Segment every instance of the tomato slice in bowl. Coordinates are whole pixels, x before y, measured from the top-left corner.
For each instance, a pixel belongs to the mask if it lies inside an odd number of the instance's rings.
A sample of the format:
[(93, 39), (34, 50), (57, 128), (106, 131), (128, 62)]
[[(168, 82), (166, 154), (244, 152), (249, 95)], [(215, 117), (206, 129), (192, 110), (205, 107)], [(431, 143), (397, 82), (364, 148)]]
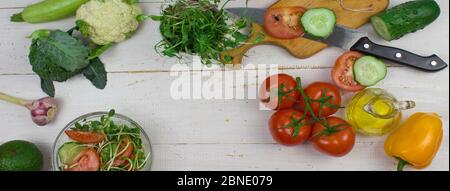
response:
[(283, 7), (281, 8), (272, 8), (268, 9), (265, 15), (264, 22), (264, 28), (267, 33), (273, 37), (281, 39), (292, 39), (300, 37), (304, 35), (304, 30), (300, 23), (300, 19), (302, 15), (306, 12), (306, 8), (300, 7)]
[(347, 91), (355, 92), (360, 91), (366, 88), (366, 87), (361, 85), (356, 81), (354, 77), (353, 66), (358, 59), (364, 56), (364, 55), (358, 52), (353, 51), (349, 51), (340, 56), (337, 60), (333, 69), (332, 70), (332, 78), (335, 84), (340, 88)]
[(76, 141), (80, 143), (87, 144), (94, 144), (102, 142), (106, 137), (106, 135), (102, 133), (91, 132), (87, 132), (76, 130), (66, 130), (65, 132), (68, 136), (71, 139)]
[(116, 167), (119, 166), (126, 164), (127, 160), (124, 158), (130, 158), (133, 153), (134, 149), (133, 143), (132, 143), (128, 137), (122, 139), (118, 150), (119, 154), (115, 159), (112, 165)]
[(100, 168), (100, 157), (96, 150), (92, 148), (83, 151), (76, 157), (73, 163), (69, 168), (65, 169), (65, 171), (98, 171)]

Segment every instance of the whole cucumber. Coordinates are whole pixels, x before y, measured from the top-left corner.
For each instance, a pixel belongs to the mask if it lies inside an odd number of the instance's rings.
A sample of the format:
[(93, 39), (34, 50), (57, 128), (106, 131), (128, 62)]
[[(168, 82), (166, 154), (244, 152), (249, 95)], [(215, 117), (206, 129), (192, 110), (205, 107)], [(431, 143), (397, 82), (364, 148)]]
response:
[(395, 40), (400, 38), (409, 33), (412, 33), (422, 29), (433, 22), (439, 17), (440, 13), (440, 8), (438, 4), (433, 0), (417, 0), (404, 3), (387, 10), (371, 18), (372, 25), (377, 33), (384, 39), (388, 41)]
[(41, 23), (62, 19), (75, 14), (76, 10), (83, 4), (90, 0), (44, 0), (44, 1), (28, 6), (20, 13), (16, 14), (11, 17), (11, 21), (16, 22)]

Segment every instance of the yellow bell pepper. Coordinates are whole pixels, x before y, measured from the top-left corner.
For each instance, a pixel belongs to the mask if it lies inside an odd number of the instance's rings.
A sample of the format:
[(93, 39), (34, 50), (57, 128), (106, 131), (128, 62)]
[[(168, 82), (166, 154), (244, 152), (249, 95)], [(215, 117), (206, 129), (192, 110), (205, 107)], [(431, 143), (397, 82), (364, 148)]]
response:
[(443, 134), (442, 121), (436, 113), (417, 113), (413, 115), (403, 124), (388, 137), (384, 145), (384, 148), (387, 155), (397, 158), (399, 161), (397, 169), (398, 171), (402, 171), (405, 165), (410, 165), (417, 169), (422, 169), (430, 165), (432, 161), (439, 149), (442, 141)]

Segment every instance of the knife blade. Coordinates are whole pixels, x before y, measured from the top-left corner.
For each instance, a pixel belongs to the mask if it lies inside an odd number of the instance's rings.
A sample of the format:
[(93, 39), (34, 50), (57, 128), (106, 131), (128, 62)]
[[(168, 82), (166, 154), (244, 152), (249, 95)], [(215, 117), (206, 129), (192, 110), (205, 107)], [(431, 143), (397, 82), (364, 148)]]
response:
[[(402, 49), (380, 45), (375, 43), (368, 38), (368, 34), (357, 30), (338, 25), (336, 25), (332, 34), (326, 38), (316, 38), (307, 34), (306, 33), (303, 37), (308, 39), (317, 41), (347, 50), (359, 51), (365, 54), (374, 56), (394, 62), (427, 71), (439, 71), (446, 68), (448, 64), (436, 55), (424, 57)], [(254, 22), (263, 25), (264, 23), (264, 16), (266, 12), (266, 9), (254, 8), (226, 8), (225, 10), (232, 14), (242, 17), (248, 17)]]

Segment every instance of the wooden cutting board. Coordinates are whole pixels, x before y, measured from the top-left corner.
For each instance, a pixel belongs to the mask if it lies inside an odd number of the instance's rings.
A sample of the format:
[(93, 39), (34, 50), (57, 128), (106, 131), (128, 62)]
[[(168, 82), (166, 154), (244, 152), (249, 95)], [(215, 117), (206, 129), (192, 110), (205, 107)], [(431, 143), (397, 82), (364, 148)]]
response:
[[(282, 7), (299, 6), (309, 8), (316, 8), (321, 7), (328, 8), (334, 11), (337, 17), (337, 24), (356, 29), (368, 22), (372, 16), (377, 14), (387, 8), (389, 4), (389, 0), (279, 0), (270, 7)], [(289, 40), (285, 40), (274, 38), (265, 33), (263, 27), (256, 23), (252, 23), (251, 33), (247, 42), (241, 46), (231, 50), (223, 52), (221, 55), (221, 59), (223, 63), (237, 65), (241, 64), (242, 59), (247, 51), (254, 46), (265, 44), (273, 44), (281, 47), (287, 50), (294, 56), (302, 59), (310, 57), (327, 47), (326, 44), (303, 38), (298, 38)], [(370, 11), (352, 11), (355, 9), (370, 9)]]

